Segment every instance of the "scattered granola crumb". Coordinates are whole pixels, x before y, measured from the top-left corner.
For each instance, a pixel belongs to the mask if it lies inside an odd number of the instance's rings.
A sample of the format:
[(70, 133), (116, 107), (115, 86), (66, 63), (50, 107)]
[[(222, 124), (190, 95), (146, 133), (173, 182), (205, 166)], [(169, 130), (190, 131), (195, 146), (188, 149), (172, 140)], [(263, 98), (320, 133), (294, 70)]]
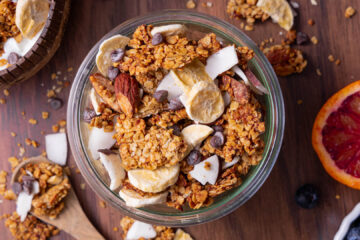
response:
[(25, 153), (25, 148), (24, 147), (20, 147), (19, 150), (19, 156), (22, 157)]
[(3, 98), (0, 98), (0, 104), (5, 104), (6, 102), (7, 101)]
[(84, 190), (86, 186), (86, 184), (85, 183), (81, 183), (80, 186), (81, 189)]
[(312, 36), (314, 37), (311, 37), (311, 41), (314, 45), (318, 44), (318, 38), (317, 40), (316, 36)]
[(19, 161), (16, 157), (13, 156), (8, 158), (8, 162), (10, 163), (12, 168), (15, 168), (17, 165), (18, 167)]
[(317, 67), (316, 72), (318, 76), (322, 76), (322, 74), (320, 70), (320, 68), (319, 70)]
[(67, 166), (63, 168), (65, 169), (64, 170), (66, 174), (66, 175), (70, 176), (71, 174), (70, 168)]
[[(64, 88), (68, 87), (69, 85), (70, 87), (70, 81), (65, 81), (64, 84)], [(65, 79), (64, 78), (64, 80), (65, 80)]]
[(69, 67), (67, 70), (67, 72), (69, 72), (73, 71), (73, 67)]
[(52, 73), (51, 76), (52, 81), (53, 80), (57, 78), (57, 77), (56, 73)]
[(335, 62), (336, 65), (340, 65), (341, 62), (340, 59), (337, 59)]
[(37, 124), (37, 120), (33, 118), (30, 118), (28, 122), (33, 125), (36, 125)]
[(246, 25), (245, 27), (245, 31), (253, 31), (254, 29), (253, 25)]
[(38, 148), (39, 147), (39, 143), (34, 140), (32, 140), (31, 143), (34, 148)]
[(340, 195), (337, 194), (335, 197), (336, 199), (340, 199)]
[(345, 13), (345, 17), (347, 18), (351, 18), (356, 12), (356, 10), (352, 7), (350, 6), (346, 8)]
[(6, 190), (6, 178), (8, 173), (6, 171), (2, 170), (0, 172), (0, 195), (4, 195)]
[(25, 138), (25, 144), (27, 145), (31, 145), (31, 139), (27, 138)]
[(188, 0), (186, 4), (186, 7), (189, 9), (194, 9), (196, 6), (195, 2), (192, 0)]
[(47, 93), (47, 97), (50, 98), (57, 96), (56, 95), (55, 91), (52, 89), (50, 90), (48, 90)]
[(299, 99), (298, 101), (297, 99), (297, 104), (300, 105), (303, 103), (303, 100)]
[(45, 150), (42, 150), (41, 156), (42, 155), (43, 157), (47, 157), (47, 154)]
[(52, 126), (52, 131), (55, 133), (59, 132), (59, 126), (60, 125), (56, 124)]
[(204, 8), (205, 7), (211, 8), (213, 5), (213, 3), (211, 2), (204, 2), (201, 4)]
[(80, 174), (80, 170), (77, 168), (76, 167), (75, 172), (78, 174)]
[(44, 135), (45, 133), (46, 132), (42, 130), (40, 133), (42, 134), (40, 135)]
[(101, 200), (99, 203), (100, 207), (102, 208), (106, 208), (106, 203), (105, 202)]
[(113, 227), (113, 231), (116, 232), (118, 231), (118, 227)]
[(314, 6), (318, 5), (316, 0), (310, 0), (312, 5), (316, 5)]
[(66, 125), (66, 120), (61, 120), (57, 123), (61, 126), (59, 127), (65, 127)]
[(315, 23), (313, 19), (309, 19), (308, 21), (308, 25), (313, 26)]
[(14, 132), (12, 132), (10, 133), (12, 137), (16, 137), (16, 133)]
[(49, 117), (49, 112), (42, 112), (42, 118), (44, 119), (48, 119)]
[(330, 62), (334, 62), (335, 60), (334, 56), (330, 54), (328, 57), (328, 59)]
[(9, 89), (4, 89), (3, 92), (5, 96), (9, 96), (10, 94), (11, 93), (7, 90)]
[(6, 190), (4, 194), (4, 199), (9, 200), (15, 200), (17, 197), (13, 191), (11, 190)]
[(25, 116), (25, 111), (22, 111), (21, 114), (23, 116)]

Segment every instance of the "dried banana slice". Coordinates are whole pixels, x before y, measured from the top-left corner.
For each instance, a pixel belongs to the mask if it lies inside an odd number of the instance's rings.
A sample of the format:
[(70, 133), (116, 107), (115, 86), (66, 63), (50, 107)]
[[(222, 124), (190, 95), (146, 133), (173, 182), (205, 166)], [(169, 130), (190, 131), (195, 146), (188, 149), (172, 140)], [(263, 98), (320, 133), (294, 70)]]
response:
[(186, 28), (184, 25), (180, 24), (171, 24), (169, 25), (157, 26), (152, 29), (151, 31), (151, 35), (153, 36), (157, 33), (161, 33), (164, 36), (168, 36), (179, 35), (181, 36), (185, 34), (186, 32)]
[(257, 6), (261, 8), (264, 12), (271, 16), (274, 22), (278, 23), (281, 27), (288, 31), (292, 28), (294, 20), (294, 14), (287, 0), (259, 0), (257, 4)]
[(131, 39), (127, 37), (122, 35), (115, 35), (103, 41), (100, 46), (96, 58), (96, 64), (98, 69), (104, 76), (108, 76), (108, 70), (110, 66), (112, 66), (113, 62), (111, 60), (111, 54), (114, 50), (118, 49), (122, 49), (126, 47), (130, 40)]
[(214, 130), (210, 127), (206, 125), (198, 124), (193, 124), (184, 128), (181, 132), (182, 135), (184, 139), (190, 146), (194, 147), (198, 145), (204, 140), (211, 134), (212, 134)]
[(135, 187), (145, 192), (155, 193), (163, 191), (168, 187), (176, 183), (180, 172), (180, 168), (179, 164), (168, 167), (162, 167), (155, 170), (141, 169), (128, 170), (128, 177), (131, 184)]
[(23, 36), (30, 39), (34, 37), (43, 27), (48, 17), (49, 11), (49, 0), (18, 0), (17, 3), (16, 9), (15, 22), (17, 26), (21, 32)]
[(168, 195), (168, 192), (167, 192), (156, 194), (149, 196), (142, 196), (138, 193), (134, 191), (125, 189), (122, 189), (119, 193), (120, 197), (124, 200), (127, 206), (133, 207), (137, 208), (142, 207), (149, 205), (165, 203)]
[(213, 82), (201, 81), (194, 85), (190, 92), (186, 95), (185, 102), (185, 108), (187, 113), (191, 119), (197, 122), (202, 123), (209, 123), (213, 122), (223, 114), (225, 107), (224, 101), (220, 89)]

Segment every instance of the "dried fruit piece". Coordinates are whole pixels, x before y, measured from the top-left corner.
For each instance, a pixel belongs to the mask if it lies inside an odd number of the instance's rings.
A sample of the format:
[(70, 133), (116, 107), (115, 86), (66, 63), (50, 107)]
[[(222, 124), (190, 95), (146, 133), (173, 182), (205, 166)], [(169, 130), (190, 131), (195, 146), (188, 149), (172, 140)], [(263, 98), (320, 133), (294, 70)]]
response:
[(110, 80), (103, 76), (99, 73), (95, 73), (90, 76), (90, 81), (92, 85), (96, 92), (101, 98), (106, 103), (113, 109), (118, 112), (121, 112), (121, 108), (116, 98), (115, 93), (115, 89)]
[[(122, 180), (125, 178), (126, 174), (124, 170), (121, 165), (121, 160), (119, 155), (109, 150), (113, 154), (106, 154), (102, 151), (98, 150), (101, 162), (107, 171), (110, 178), (110, 187), (109, 185), (110, 190), (114, 190), (121, 186)], [(108, 149), (104, 149), (102, 150), (106, 150)]]
[(184, 25), (180, 24), (168, 24), (170, 25), (157, 26), (152, 29), (150, 33), (153, 36), (158, 33), (159, 33), (163, 36), (170, 36), (177, 35), (181, 36), (185, 35), (186, 29), (186, 28)]
[(283, 28), (288, 31), (292, 28), (294, 20), (294, 15), (290, 5), (289, 4), (286, 0), (259, 0), (257, 4), (258, 8), (259, 7), (265, 12), (269, 15), (270, 15), (274, 22), (276, 22)]
[(193, 124), (184, 128), (181, 133), (184, 139), (190, 146), (194, 147), (198, 145), (210, 135), (214, 130), (210, 127), (205, 125), (199, 124)]
[(30, 39), (34, 37), (43, 27), (48, 17), (49, 11), (49, 0), (18, 0), (17, 2), (15, 18), (15, 22), (17, 26), (20, 30), (23, 36)]
[(142, 196), (138, 193), (134, 191), (126, 189), (123, 188), (119, 193), (120, 197), (124, 200), (127, 206), (133, 207), (137, 208), (142, 207), (149, 205), (165, 203), (168, 195), (168, 192), (161, 193), (157, 194), (153, 194), (150, 196)]
[(137, 110), (137, 108), (140, 102), (140, 94), (138, 84), (136, 80), (128, 74), (126, 73), (121, 73), (115, 80), (115, 89), (117, 101), (119, 105), (121, 110), (128, 116), (132, 117), (133, 115)]
[(112, 56), (114, 50), (124, 49), (129, 42), (131, 40), (127, 37), (119, 34), (111, 37), (103, 41), (100, 46), (96, 58), (96, 64), (98, 69), (104, 76), (108, 76), (108, 71), (109, 67), (113, 65)]

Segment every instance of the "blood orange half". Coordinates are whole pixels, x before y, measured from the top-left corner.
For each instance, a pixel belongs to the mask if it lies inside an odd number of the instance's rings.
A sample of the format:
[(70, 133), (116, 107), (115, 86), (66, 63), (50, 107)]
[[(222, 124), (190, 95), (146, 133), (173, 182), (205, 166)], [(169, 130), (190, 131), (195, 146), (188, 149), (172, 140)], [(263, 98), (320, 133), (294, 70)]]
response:
[(312, 133), (312, 144), (325, 169), (329, 175), (338, 181), (352, 188), (360, 189), (360, 80), (345, 87), (331, 97), (323, 106), (319, 112), (315, 120)]

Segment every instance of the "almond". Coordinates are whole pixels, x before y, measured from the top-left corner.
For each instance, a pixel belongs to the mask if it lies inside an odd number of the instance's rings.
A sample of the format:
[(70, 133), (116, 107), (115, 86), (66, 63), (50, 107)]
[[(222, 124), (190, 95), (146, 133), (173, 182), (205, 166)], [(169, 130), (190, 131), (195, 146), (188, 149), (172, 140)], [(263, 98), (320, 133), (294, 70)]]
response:
[(235, 101), (239, 102), (240, 104), (244, 104), (248, 102), (250, 98), (250, 94), (249, 90), (245, 84), (227, 75), (224, 75), (222, 78), (222, 82), (224, 86), (230, 86), (233, 93)]
[(116, 98), (115, 93), (115, 89), (111, 81), (99, 73), (95, 73), (90, 76), (90, 81), (97, 94), (101, 97), (104, 102), (108, 104), (111, 108), (118, 112), (121, 112), (121, 108)]
[(136, 80), (128, 74), (126, 73), (122, 73), (116, 77), (115, 82), (115, 91), (117, 100), (120, 107), (123, 112), (128, 116), (132, 117), (133, 115), (137, 110), (137, 108), (140, 102), (140, 94), (138, 84)]

